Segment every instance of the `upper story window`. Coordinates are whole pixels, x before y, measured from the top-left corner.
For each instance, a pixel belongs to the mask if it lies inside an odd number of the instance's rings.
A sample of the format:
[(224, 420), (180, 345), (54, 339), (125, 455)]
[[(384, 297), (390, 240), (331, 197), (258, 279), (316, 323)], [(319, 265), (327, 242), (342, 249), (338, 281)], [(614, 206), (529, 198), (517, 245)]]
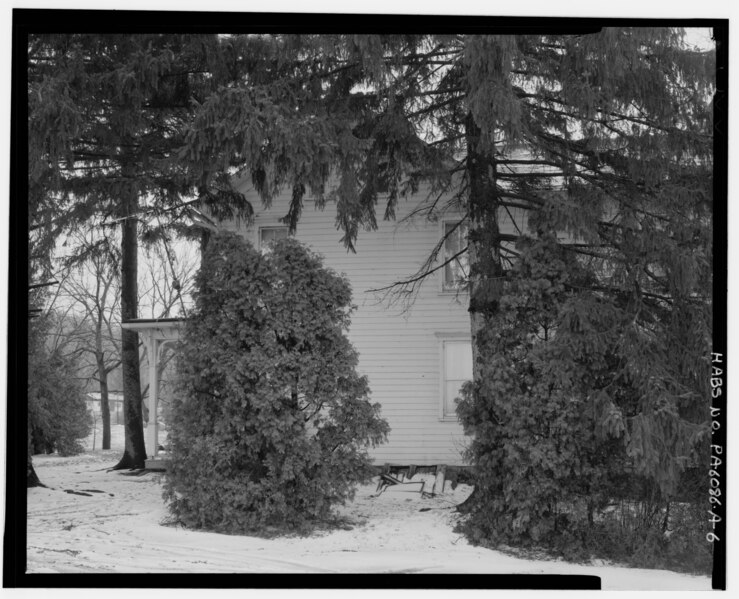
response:
[(443, 262), (449, 261), (443, 268), (442, 291), (458, 291), (467, 289), (469, 274), (469, 260), (467, 251), (460, 254), (467, 244), (468, 222), (443, 222), (444, 243), (443, 252)]
[(286, 239), (289, 235), (289, 228), (286, 226), (268, 226), (268, 227), (259, 227), (259, 247), (261, 251), (268, 251), (271, 245), (281, 239)]

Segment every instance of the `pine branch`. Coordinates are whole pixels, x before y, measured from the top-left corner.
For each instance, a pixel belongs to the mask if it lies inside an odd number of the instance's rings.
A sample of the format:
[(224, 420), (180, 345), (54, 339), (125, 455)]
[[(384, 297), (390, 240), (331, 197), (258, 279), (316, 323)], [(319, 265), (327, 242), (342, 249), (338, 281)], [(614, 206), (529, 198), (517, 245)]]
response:
[(54, 280), (55, 281), (51, 281), (43, 283), (33, 284), (29, 284), (28, 287), (29, 290), (34, 289), (41, 288), (54, 285), (58, 285), (59, 283), (58, 281)]
[(413, 284), (423, 279), (446, 266), (467, 252), (469, 246), (465, 246), (464, 248), (439, 265), (418, 275), (405, 280), (398, 281), (384, 287), (366, 290), (369, 293), (375, 293), (389, 290), (396, 287), (401, 287)]

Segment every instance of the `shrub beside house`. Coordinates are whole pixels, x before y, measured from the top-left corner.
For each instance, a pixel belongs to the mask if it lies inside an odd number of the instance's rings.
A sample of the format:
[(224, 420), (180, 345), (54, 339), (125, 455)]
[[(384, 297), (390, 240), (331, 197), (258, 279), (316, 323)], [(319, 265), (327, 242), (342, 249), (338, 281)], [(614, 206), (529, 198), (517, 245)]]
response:
[[(334, 207), (329, 203), (324, 211), (313, 209), (313, 200), (308, 197), (294, 237), (324, 257), (325, 265), (347, 276), (356, 308), (348, 335), (359, 354), (359, 371), (368, 378), (373, 401), (379, 402), (391, 429), (388, 442), (373, 449), (371, 453), (376, 464), (425, 465), (462, 465), (465, 436), (457, 419), (455, 400), (461, 385), (472, 377), (472, 360), (468, 295), (463, 284), (467, 273), (466, 255), (428, 276), (410, 301), (381, 289), (410, 277), (419, 270), (440, 241), (449, 233), (438, 256), (437, 266), (466, 246), (465, 224), (456, 228), (462, 217), (461, 210), (450, 208), (444, 216), (432, 221), (414, 213), (427, 202), (427, 194), (422, 192), (398, 203), (396, 220), (388, 221), (377, 215), (377, 231), (360, 231), (355, 254), (345, 249), (335, 223)], [(252, 224), (230, 222), (223, 225), (259, 247), (289, 235), (288, 227), (280, 220), (287, 214), (290, 198), (288, 190), (274, 198), (269, 208), (265, 208), (247, 180), (238, 187), (256, 209)], [(503, 231), (514, 229), (509, 217), (503, 216)]]

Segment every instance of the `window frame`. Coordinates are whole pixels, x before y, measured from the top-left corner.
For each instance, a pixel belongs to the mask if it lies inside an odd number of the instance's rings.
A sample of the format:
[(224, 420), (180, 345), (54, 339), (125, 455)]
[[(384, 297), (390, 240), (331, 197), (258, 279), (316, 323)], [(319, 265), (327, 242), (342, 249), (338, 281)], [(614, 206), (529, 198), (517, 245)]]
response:
[(439, 347), (439, 383), (438, 406), (438, 416), (440, 421), (445, 422), (458, 422), (458, 418), (456, 414), (448, 414), (445, 412), (446, 398), (446, 352), (445, 350), (447, 343), (458, 343), (467, 342), (471, 348), (472, 340), (470, 332), (440, 332), (435, 334)]
[[(463, 215), (458, 218), (450, 218), (440, 219), (439, 232), (439, 239), (443, 241), (440, 250), (440, 259), (439, 264), (442, 264), (446, 259), (445, 249), (446, 237), (446, 226), (461, 223), (464, 219)], [(446, 266), (439, 269), (440, 273), (438, 287), (439, 293), (443, 295), (448, 295), (469, 294), (469, 281), (464, 288), (446, 288)]]
[(257, 227), (256, 236), (256, 246), (260, 252), (264, 252), (266, 248), (262, 244), (262, 232), (265, 230), (287, 230), (287, 237), (289, 238), (291, 235), (289, 230), (289, 226), (284, 224), (274, 223), (276, 224), (271, 224), (261, 225)]

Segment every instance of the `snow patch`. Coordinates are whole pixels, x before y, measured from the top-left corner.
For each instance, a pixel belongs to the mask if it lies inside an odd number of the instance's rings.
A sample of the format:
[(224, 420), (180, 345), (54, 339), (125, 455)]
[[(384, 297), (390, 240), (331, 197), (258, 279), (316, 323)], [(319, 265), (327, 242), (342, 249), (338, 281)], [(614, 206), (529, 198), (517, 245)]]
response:
[[(123, 445), (122, 427), (113, 427), (113, 450), (100, 450), (66, 458), (54, 455), (34, 457), (35, 468), (42, 482), (49, 487), (28, 489), (27, 554), (28, 572), (109, 572), (132, 573), (155, 572), (239, 573), (250, 572), (291, 573), (389, 573), (396, 572), (451, 573), (579, 574), (601, 576), (603, 589), (711, 590), (711, 579), (666, 571), (619, 567), (600, 562), (596, 565), (571, 564), (563, 561), (523, 559), (471, 545), (453, 529), (460, 516), (453, 508), (468, 497), (472, 489), (468, 485), (445, 486), (444, 493), (431, 495), (389, 488), (377, 495), (378, 479), (358, 489), (354, 500), (336, 511), (349, 522), (348, 530), (324, 531), (308, 537), (281, 537), (269, 539), (194, 531), (162, 524), (169, 516), (162, 499), (161, 473), (147, 473), (140, 477), (107, 470), (117, 462)], [(432, 478), (417, 474), (418, 480)]]

